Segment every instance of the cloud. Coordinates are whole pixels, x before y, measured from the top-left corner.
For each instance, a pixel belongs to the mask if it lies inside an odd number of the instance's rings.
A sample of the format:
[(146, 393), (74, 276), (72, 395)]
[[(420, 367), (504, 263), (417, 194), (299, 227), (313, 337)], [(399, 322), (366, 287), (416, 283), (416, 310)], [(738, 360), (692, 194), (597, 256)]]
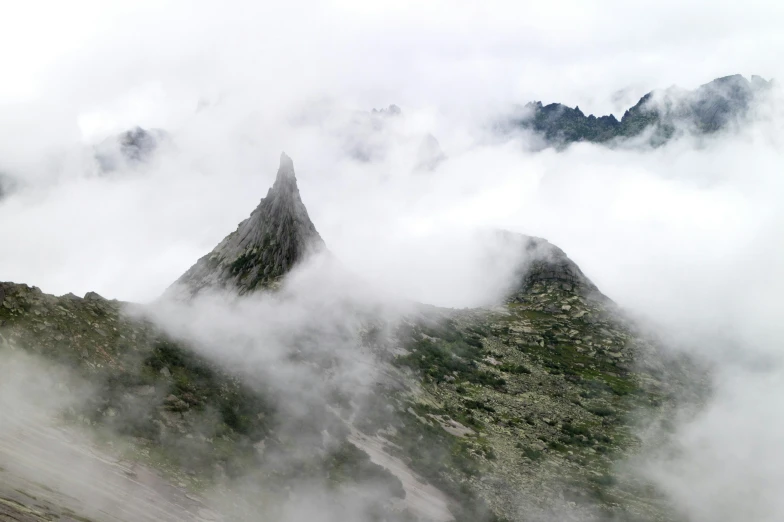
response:
[(667, 448), (666, 452), (652, 455), (642, 468), (673, 501), (675, 506), (690, 520), (697, 522), (746, 519), (764, 522), (778, 520), (783, 506), (779, 492), (784, 480), (781, 467), (782, 459), (779, 441), (784, 433), (781, 420), (782, 407), (777, 399), (782, 390), (781, 361), (777, 361), (774, 369), (724, 369), (717, 379), (716, 394), (701, 412), (678, 425), (674, 437), (675, 443)]

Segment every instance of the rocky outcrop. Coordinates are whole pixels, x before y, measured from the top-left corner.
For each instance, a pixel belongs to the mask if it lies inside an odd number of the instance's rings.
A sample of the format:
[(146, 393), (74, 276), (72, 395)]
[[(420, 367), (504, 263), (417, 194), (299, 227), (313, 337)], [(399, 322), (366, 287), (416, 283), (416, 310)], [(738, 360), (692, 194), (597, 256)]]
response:
[(95, 155), (102, 172), (107, 173), (126, 167), (135, 167), (150, 161), (158, 150), (170, 139), (168, 133), (160, 129), (145, 129), (138, 126), (121, 134), (106, 139), (96, 147)]
[(285, 153), (281, 155), (279, 171), (273, 186), (248, 218), (244, 221), (211, 252), (202, 258), (175, 282), (167, 292), (182, 295), (193, 296), (205, 289), (230, 289), (242, 294), (275, 284), (293, 267), (312, 253), (324, 249), (324, 243), (310, 219), (299, 194), (292, 160)]
[(492, 243), (499, 248), (498, 255), (505, 256), (514, 255), (518, 260), (507, 294), (507, 302), (525, 302), (531, 294), (538, 293), (549, 287), (557, 289), (558, 293), (563, 292), (585, 298), (595, 298), (609, 303), (609, 299), (602, 295), (596, 286), (582, 271), (576, 263), (569, 258), (563, 250), (544, 239), (502, 230), (493, 231)]
[(586, 277), (578, 266), (558, 247), (541, 238), (531, 237), (525, 237), (526, 244), (524, 260), (519, 271), (521, 279), (520, 292), (527, 292), (538, 283), (558, 283), (565, 289), (573, 290), (578, 293), (587, 295), (598, 293), (598, 288)]

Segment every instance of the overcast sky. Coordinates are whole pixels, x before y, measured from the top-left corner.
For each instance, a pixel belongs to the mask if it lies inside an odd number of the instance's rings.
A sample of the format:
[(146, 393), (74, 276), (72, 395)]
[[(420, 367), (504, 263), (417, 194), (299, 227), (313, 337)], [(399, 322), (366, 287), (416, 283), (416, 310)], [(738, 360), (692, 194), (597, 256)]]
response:
[(725, 1), (587, 1), (519, 2), (490, 0), (485, 2), (384, 0), (369, 2), (342, 0), (320, 2), (170, 1), (104, 2), (93, 0), (76, 0), (66, 3), (34, 0), (9, 6), (0, 24), (1, 65), (4, 72), (0, 95), (2, 102), (69, 103), (58, 111), (92, 122), (84, 125), (127, 125), (131, 122), (171, 125), (200, 98), (230, 92), (257, 93), (260, 108), (276, 100), (327, 95), (343, 97), (363, 106), (394, 103), (411, 106), (471, 107), (531, 99), (558, 100), (594, 112), (621, 111), (625, 104), (651, 89), (676, 84), (690, 89), (715, 77), (734, 73), (778, 76), (784, 37), (780, 30), (784, 9), (778, 2), (755, 0), (740, 3)]

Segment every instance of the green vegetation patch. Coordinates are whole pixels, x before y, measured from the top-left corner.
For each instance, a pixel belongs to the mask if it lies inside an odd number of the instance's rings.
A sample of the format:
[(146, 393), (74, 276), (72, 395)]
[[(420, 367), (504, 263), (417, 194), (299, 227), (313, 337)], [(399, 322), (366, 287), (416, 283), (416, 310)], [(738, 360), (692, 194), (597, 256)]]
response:
[(406, 347), (410, 353), (397, 357), (395, 361), (398, 365), (409, 367), (420, 372), (428, 379), (436, 383), (451, 381), (457, 383), (465, 382), (497, 388), (503, 387), (507, 382), (504, 378), (480, 368), (478, 362), (486, 355), (483, 343), (475, 334), (464, 336), (451, 322), (447, 321), (443, 325), (433, 326), (421, 326), (409, 333)]

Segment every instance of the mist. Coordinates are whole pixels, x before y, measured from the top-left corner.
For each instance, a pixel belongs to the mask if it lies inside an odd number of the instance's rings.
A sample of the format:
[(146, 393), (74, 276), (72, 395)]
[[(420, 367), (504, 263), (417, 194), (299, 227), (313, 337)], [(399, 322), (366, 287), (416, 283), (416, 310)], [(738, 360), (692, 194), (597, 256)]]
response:
[[(639, 473), (655, 480), (690, 521), (775, 520), (782, 507), (776, 493), (784, 486), (784, 454), (775, 446), (781, 435), (782, 325), (779, 319), (784, 283), (782, 141), (784, 118), (781, 92), (777, 89), (754, 110), (751, 123), (706, 138), (687, 135), (656, 149), (638, 139), (612, 148), (584, 143), (531, 153), (531, 134), (498, 135), (491, 126), (515, 105), (534, 100), (578, 105), (586, 113), (621, 115), (647, 91), (674, 85), (690, 89), (727, 73), (782, 78), (782, 7), (769, 3), (646, 2), (632, 7), (616, 1), (530, 5), (497, 1), (478, 7), (445, 3), (298, 2), (273, 7), (233, 1), (219, 8), (207, 2), (136, 2), (132, 7), (82, 1), (63, 7), (47, 1), (18, 5), (0, 24), (0, 45), (9, 50), (0, 61), (8, 79), (0, 88), (0, 172), (17, 179), (17, 188), (0, 200), (0, 279), (33, 284), (52, 294), (96, 292), (109, 298), (148, 303), (246, 217), (272, 184), (281, 150), (293, 158), (303, 202), (341, 270), (317, 271), (310, 265), (290, 278), (287, 306), (267, 296), (231, 304), (214, 295), (188, 309), (157, 307), (159, 324), (227, 364), (253, 368), (279, 367), (277, 390), (294, 378), (292, 406), (320, 396), (326, 388), (307, 389), (314, 375), (286, 365), (288, 335), (329, 309), (320, 331), (339, 326), (334, 342), (316, 346), (341, 360), (341, 371), (332, 378), (354, 392), (378, 378), (373, 354), (362, 354), (342, 335), (357, 308), (371, 307), (393, 322), (412, 310), (412, 301), (459, 309), (498, 303), (519, 258), (486, 238), (485, 231), (500, 228), (547, 239), (564, 250), (598, 287), (670, 346), (713, 364), (715, 392), (699, 415), (676, 422), (672, 448), (637, 465)], [(135, 125), (163, 128), (172, 135), (172, 146), (158, 151), (148, 163), (101, 175), (91, 147)], [(419, 169), (421, 144), (428, 134), (437, 138), (445, 158), (430, 169)], [(394, 104), (403, 110), (399, 117), (373, 116), (369, 111)], [(238, 350), (220, 352), (232, 332)], [(268, 318), (260, 325), (249, 320), (260, 313)], [(38, 11), (51, 13), (42, 24)]]

